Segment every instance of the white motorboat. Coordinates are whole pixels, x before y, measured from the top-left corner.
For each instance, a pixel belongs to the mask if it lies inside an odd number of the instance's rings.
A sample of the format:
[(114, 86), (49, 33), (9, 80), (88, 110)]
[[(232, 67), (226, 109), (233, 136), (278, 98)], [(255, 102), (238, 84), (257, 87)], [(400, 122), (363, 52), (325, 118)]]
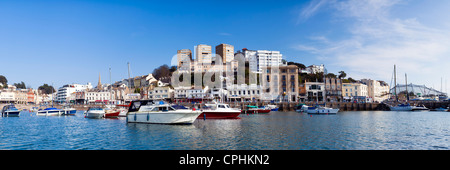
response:
[(162, 102), (156, 103), (150, 100), (141, 100), (137, 101), (132, 101), (132, 102), (127, 114), (127, 123), (144, 123), (167, 124), (192, 124), (202, 112), (198, 110), (179, 109), (175, 109), (171, 106)]
[(2, 110), (1, 111), (3, 117), (18, 117), (20, 114), (20, 110), (18, 110), (15, 106), (11, 104), (12, 105), (8, 105), (4, 106)]
[(389, 106), (390, 110), (393, 111), (412, 111), (412, 106), (409, 104), (399, 104), (396, 106)]
[(339, 109), (335, 109), (321, 106), (317, 105), (316, 107), (308, 107), (307, 111), (305, 111), (309, 114), (337, 114), (339, 111)]
[(239, 109), (231, 108), (228, 104), (218, 103), (213, 103), (211, 104), (205, 104), (206, 107), (202, 108), (202, 114), (197, 118), (212, 119), (225, 119), (229, 118), (231, 119), (236, 118), (241, 114), (241, 110)]
[(412, 106), (412, 109), (410, 110), (415, 111), (430, 111), (430, 109), (422, 105), (423, 106)]
[(62, 115), (64, 111), (63, 110), (51, 107), (52, 108), (45, 108), (47, 109), (37, 111), (36, 114), (38, 116), (58, 116)]
[(309, 106), (308, 106), (305, 104), (302, 103), (296, 106), (296, 112), (307, 112)]
[(62, 115), (75, 115), (76, 113), (76, 109), (74, 108), (69, 107), (65, 107), (62, 109), (63, 111)]
[(89, 108), (85, 113), (85, 118), (103, 118), (106, 112), (105, 111), (103, 108), (95, 107), (93, 108)]

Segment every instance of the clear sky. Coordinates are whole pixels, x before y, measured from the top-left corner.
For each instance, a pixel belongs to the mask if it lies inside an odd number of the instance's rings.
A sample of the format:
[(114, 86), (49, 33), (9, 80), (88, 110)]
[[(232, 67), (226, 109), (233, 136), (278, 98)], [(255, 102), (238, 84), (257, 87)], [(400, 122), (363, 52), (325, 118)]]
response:
[(74, 83), (84, 84), (90, 82), (95, 86), (98, 81), (98, 74), (101, 74), (103, 83), (109, 83), (109, 68), (112, 68), (112, 82), (127, 78), (127, 62), (130, 62), (132, 76), (148, 74), (155, 68), (163, 64), (170, 65), (171, 59), (177, 50), (187, 48), (193, 51), (196, 44), (207, 44), (213, 46), (223, 43), (234, 45), (236, 51), (243, 48), (258, 50), (276, 50), (281, 52), (286, 60), (311, 65), (325, 64), (328, 71), (336, 74), (342, 70), (355, 79), (368, 78), (391, 82), (394, 63), (398, 67), (399, 82), (404, 82), (404, 73), (408, 73), (408, 81), (417, 84), (424, 84), (439, 90), (442, 76), (445, 85), (446, 80), (450, 79), (450, 11), (450, 0), (319, 0), (305, 1), (295, 0), (271, 1), (267, 0), (227, 1), (210, 0), (174, 1), (91, 0), (63, 1), (1, 0), (0, 7), (0, 74), (7, 77), (9, 84), (17, 83), (23, 81), (29, 86), (36, 88), (44, 83), (53, 84), (57, 88), (65, 84)]

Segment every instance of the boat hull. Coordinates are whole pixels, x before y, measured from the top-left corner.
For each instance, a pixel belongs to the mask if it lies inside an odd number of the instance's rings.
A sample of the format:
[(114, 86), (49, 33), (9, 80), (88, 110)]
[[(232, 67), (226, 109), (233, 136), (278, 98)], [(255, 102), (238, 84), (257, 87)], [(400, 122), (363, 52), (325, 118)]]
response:
[(105, 114), (105, 112), (101, 110), (101, 111), (96, 110), (93, 110), (86, 112), (85, 118), (103, 118), (103, 117)]
[(35, 114), (38, 116), (58, 116), (62, 115), (62, 112), (64, 111), (60, 110), (42, 110), (40, 111), (39, 111)]
[(412, 111), (412, 107), (411, 106), (399, 107), (395, 106), (397, 107), (389, 107), (391, 111)]
[(113, 111), (115, 112), (111, 112), (104, 114), (105, 119), (106, 118), (115, 118), (119, 116), (120, 112), (121, 111)]
[(241, 111), (244, 113), (259, 114), (266, 114), (270, 112), (271, 110), (270, 109), (258, 110), (248, 109), (250, 110), (245, 110)]
[(306, 111), (308, 112), (306, 113), (311, 114), (337, 114), (339, 111), (339, 109), (311, 109)]
[(202, 112), (200, 111), (195, 111), (187, 110), (185, 111), (177, 111), (173, 112), (169, 111), (155, 112), (129, 112), (127, 115), (127, 122), (130, 123), (140, 123), (161, 124), (192, 124)]
[(4, 111), (6, 112), (2, 113), (2, 117), (19, 117), (20, 115), (20, 111)]
[(66, 109), (68, 110), (63, 110), (63, 114), (61, 115), (75, 115), (76, 114), (76, 110), (74, 109)]
[(210, 111), (204, 111), (196, 118), (201, 119), (205, 119), (203, 118), (210, 119), (230, 119), (237, 118), (241, 113), (241, 111), (229, 112), (230, 111), (226, 112)]

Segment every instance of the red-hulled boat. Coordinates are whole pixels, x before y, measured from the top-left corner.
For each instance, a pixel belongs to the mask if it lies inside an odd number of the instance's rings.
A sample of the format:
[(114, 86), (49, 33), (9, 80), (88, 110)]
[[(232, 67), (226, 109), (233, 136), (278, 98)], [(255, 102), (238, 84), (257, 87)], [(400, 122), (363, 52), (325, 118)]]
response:
[(252, 106), (248, 105), (247, 108), (247, 110), (242, 110), (242, 113), (260, 114), (265, 114), (270, 112), (271, 110), (270, 108), (262, 107), (258, 108), (257, 106)]
[(228, 104), (216, 103), (212, 104), (206, 104), (206, 107), (202, 109), (202, 115), (201, 113), (198, 117), (198, 119), (232, 119), (236, 118), (240, 115), (241, 111), (242, 110), (231, 108), (230, 108)]
[(113, 109), (115, 110), (105, 110), (105, 112), (104, 117), (107, 118), (117, 118), (119, 116), (120, 112), (121, 111), (117, 110)]

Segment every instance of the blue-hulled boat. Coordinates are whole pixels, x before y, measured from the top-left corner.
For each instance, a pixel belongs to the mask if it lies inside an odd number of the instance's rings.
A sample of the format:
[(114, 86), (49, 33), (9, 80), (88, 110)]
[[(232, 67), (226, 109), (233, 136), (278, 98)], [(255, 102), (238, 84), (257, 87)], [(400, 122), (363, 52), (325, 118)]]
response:
[(41, 116), (58, 116), (62, 115), (64, 111), (63, 110), (51, 107), (52, 108), (45, 108), (47, 109), (37, 111), (36, 115)]
[(15, 106), (11, 104), (12, 105), (7, 105), (3, 107), (2, 112), (2, 117), (18, 117), (20, 114), (20, 110), (18, 110)]

